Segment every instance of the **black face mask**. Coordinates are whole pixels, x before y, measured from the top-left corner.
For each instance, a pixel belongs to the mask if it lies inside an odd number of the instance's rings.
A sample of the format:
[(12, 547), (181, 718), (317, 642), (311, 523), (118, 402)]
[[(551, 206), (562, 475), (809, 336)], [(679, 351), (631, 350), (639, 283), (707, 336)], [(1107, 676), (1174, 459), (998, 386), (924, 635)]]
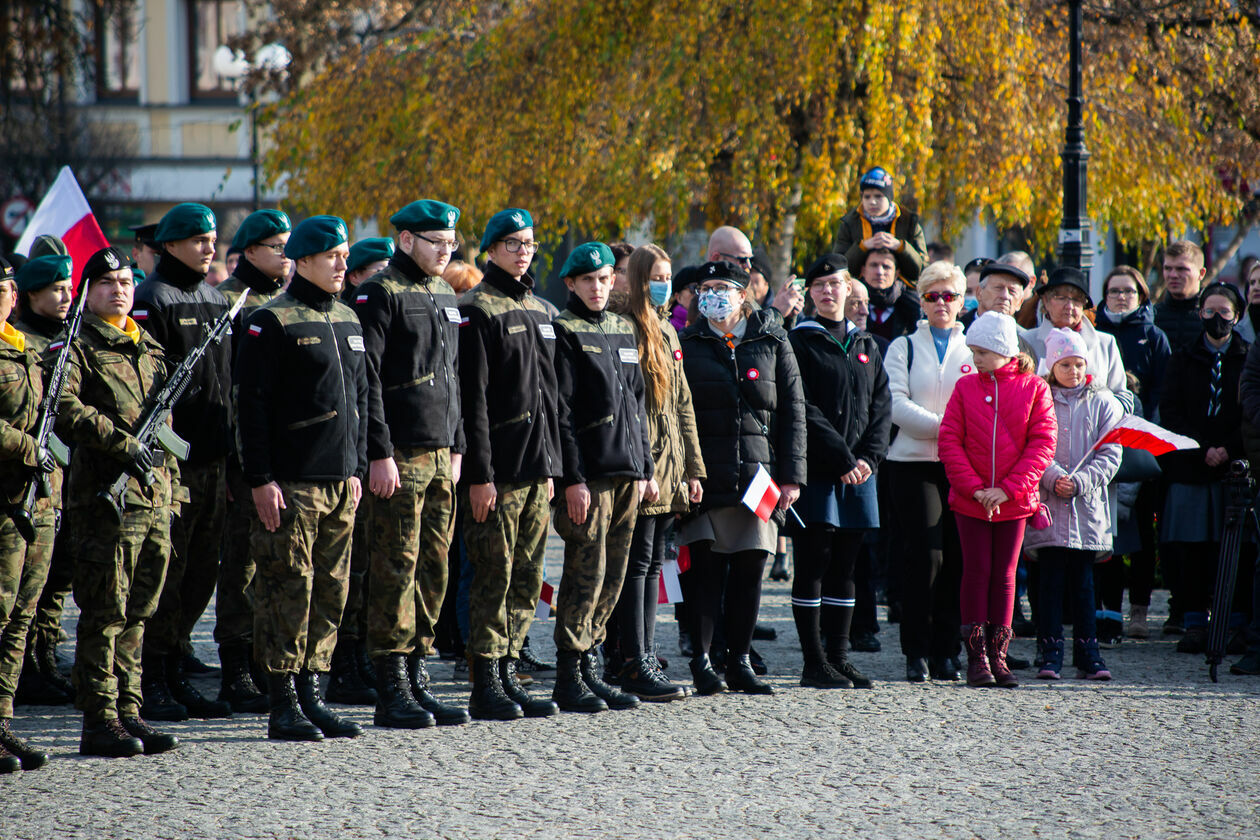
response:
[(1202, 319), (1205, 333), (1211, 338), (1218, 341), (1229, 335), (1233, 326), (1232, 321), (1227, 319), (1223, 316), (1218, 314), (1208, 318)]

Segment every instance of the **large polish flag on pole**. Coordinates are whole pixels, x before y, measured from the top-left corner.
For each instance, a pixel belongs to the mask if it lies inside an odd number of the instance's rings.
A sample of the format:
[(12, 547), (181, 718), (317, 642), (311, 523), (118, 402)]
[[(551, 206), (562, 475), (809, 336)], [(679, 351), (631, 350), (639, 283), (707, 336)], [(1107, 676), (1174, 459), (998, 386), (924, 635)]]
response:
[(79, 273), (92, 254), (109, 245), (71, 169), (67, 166), (63, 166), (48, 193), (44, 196), (15, 247), (15, 253), (27, 255), (36, 237), (44, 233), (60, 237), (73, 261), (72, 277), (77, 287)]

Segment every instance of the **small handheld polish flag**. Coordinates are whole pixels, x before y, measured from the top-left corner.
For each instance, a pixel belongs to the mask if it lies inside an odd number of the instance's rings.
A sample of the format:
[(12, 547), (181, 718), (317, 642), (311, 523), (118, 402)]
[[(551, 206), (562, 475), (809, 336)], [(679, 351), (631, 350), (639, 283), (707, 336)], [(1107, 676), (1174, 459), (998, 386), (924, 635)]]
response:
[(742, 499), (742, 503), (758, 516), (764, 522), (768, 522), (781, 496), (781, 491), (763, 465), (759, 465), (757, 472), (754, 476)]
[(542, 620), (550, 617), (555, 598), (555, 591), (552, 585), (544, 581), (542, 584), (539, 600), (536, 606), (536, 619)]

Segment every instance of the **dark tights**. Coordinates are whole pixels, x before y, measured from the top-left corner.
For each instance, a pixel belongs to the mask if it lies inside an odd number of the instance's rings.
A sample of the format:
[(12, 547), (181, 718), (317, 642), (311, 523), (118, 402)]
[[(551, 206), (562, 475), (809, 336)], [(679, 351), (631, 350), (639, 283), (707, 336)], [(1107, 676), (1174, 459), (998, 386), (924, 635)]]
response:
[(624, 658), (633, 661), (644, 653), (653, 651), (660, 573), (664, 558), (666, 535), (674, 514), (668, 513), (650, 516), (638, 516), (631, 542), (627, 572), (617, 610), (620, 628), (620, 649)]
[(751, 550), (728, 554), (713, 552), (709, 541), (690, 544), (691, 567), (685, 577), (691, 578), (685, 594), (692, 604), (693, 640), (696, 655), (708, 652), (712, 644), (718, 615), (722, 614), (727, 648), (731, 657), (749, 654), (760, 602), (761, 581), (768, 552)]
[(793, 612), (806, 664), (823, 660), (822, 632), (826, 633), (826, 649), (835, 658), (843, 658), (847, 649), (855, 602), (854, 571), (864, 532), (860, 530), (833, 529), (829, 526), (812, 524), (794, 538), (794, 557), (795, 569), (792, 588)]

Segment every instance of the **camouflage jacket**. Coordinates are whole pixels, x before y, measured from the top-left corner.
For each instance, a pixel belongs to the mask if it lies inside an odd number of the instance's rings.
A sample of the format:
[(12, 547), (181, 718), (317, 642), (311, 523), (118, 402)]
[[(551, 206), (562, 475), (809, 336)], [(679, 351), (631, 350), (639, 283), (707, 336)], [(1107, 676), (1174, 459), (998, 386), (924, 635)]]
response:
[[(39, 410), (43, 395), (43, 381), (37, 353), (27, 343), (22, 350), (0, 338), (0, 495), (7, 506), (20, 503), (30, 480), (35, 476), (35, 440), (32, 436), (39, 421)], [(49, 478), (51, 497), (39, 500), (37, 509), (60, 505), (61, 470), (57, 469)]]
[(65, 329), (65, 321), (41, 316), (28, 310), (23, 312), (21, 316), (14, 321), (15, 326), (27, 337), (27, 350), (42, 357), (51, 342), (62, 334)]
[[(70, 473), (69, 508), (92, 506), (99, 492), (114, 482), (127, 465), (128, 451), (139, 445), (132, 433), (139, 421), (147, 399), (159, 387), (167, 374), (161, 346), (141, 328), (139, 342), (90, 312), (84, 315), (79, 337), (74, 346), (64, 390), (62, 394), (57, 429), (67, 444), (75, 444)], [(178, 492), (178, 469), (174, 458), (160, 451), (154, 454), (161, 464), (152, 470), (157, 482), (145, 489), (133, 478), (129, 479), (124, 501), (128, 507), (148, 508), (169, 506)]]

